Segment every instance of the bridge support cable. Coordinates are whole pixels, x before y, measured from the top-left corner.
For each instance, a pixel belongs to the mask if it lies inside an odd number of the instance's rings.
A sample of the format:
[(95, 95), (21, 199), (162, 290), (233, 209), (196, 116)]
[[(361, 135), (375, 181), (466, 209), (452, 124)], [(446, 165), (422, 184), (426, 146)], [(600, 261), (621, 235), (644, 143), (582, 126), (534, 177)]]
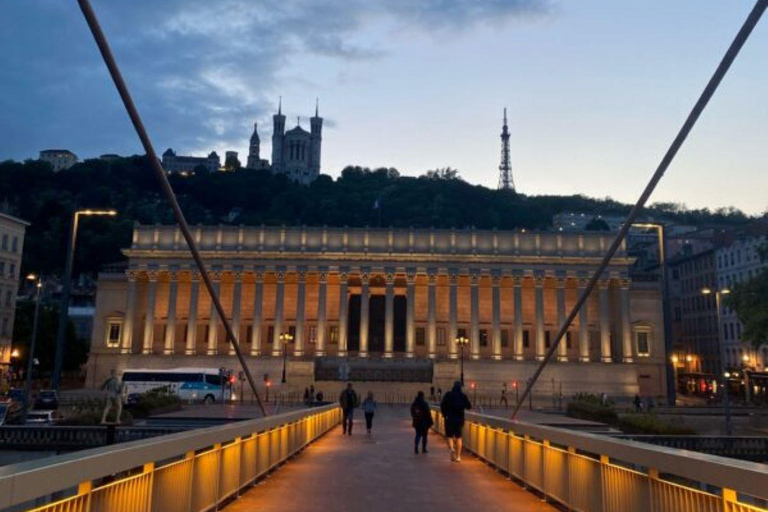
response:
[(571, 324), (584, 304), (626, 236), (630, 228), (668, 168), (736, 58), (738, 54), (768, 6), (768, 0), (758, 0), (731, 44), (675, 138), (637, 201), (605, 255), (558, 332), (541, 363), (535, 371), (519, 401), (515, 406), (511, 418), (515, 418), (542, 372), (553, 356)]
[(245, 360), (236, 336), (227, 318), (219, 297), (214, 288), (183, 213), (165, 172), (157, 156), (151, 141), (103, 32), (89, 0), (77, 0), (79, 5), (128, 114), (135, 129), (164, 194), (172, 210), (176, 221), (182, 233), (218, 315), (224, 326), (227, 338), (233, 348), (263, 415), (267, 417), (267, 412), (259, 396), (254, 380)]

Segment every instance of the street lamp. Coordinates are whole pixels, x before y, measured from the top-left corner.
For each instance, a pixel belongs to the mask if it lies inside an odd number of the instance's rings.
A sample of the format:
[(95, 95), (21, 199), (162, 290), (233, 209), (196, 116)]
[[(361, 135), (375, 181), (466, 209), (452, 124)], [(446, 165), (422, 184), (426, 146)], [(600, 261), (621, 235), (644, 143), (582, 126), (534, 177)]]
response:
[(36, 298), (33, 322), (33, 327), (31, 337), (24, 388), (24, 401), (22, 415), (22, 423), (26, 424), (27, 413), (30, 400), (30, 392), (35, 353), (36, 342), (39, 322), (39, 312), (41, 299), (42, 281), (41, 277), (34, 274), (29, 274), (26, 280), (35, 281), (36, 291)]
[(704, 295), (715, 294), (716, 309), (718, 332), (718, 343), (720, 350), (720, 365), (719, 374), (724, 377), (723, 395), (723, 399), (725, 411), (725, 421), (726, 435), (730, 436), (732, 432), (729, 391), (728, 380), (730, 376), (726, 371), (726, 363), (725, 348), (723, 342), (722, 329), (721, 306), (722, 295), (726, 295), (730, 293), (729, 288), (714, 290), (710, 288), (703, 288), (700, 292)]
[(12, 387), (15, 380), (16, 370), (16, 362), (20, 356), (20, 352), (18, 348), (13, 348), (10, 355), (11, 379), (11, 385)]
[(283, 348), (283, 360), (282, 377), (281, 381), (283, 384), (286, 383), (286, 370), (287, 362), (288, 344), (293, 342), (294, 337), (289, 333), (281, 333), (279, 336), (279, 340), (281, 341)]
[(460, 349), (460, 380), (463, 386), (464, 382), (464, 348), (468, 345), (470, 340), (464, 336), (460, 336), (455, 339), (455, 343)]
[(71, 283), (77, 234), (80, 216), (113, 216), (117, 215), (117, 211), (113, 210), (96, 210), (87, 209), (74, 211), (68, 242), (62, 292), (59, 308), (59, 322), (57, 330), (56, 345), (54, 364), (51, 387), (56, 390), (59, 390), (63, 361), (63, 355), (65, 348), (65, 339), (71, 288)]
[[(669, 289), (669, 281), (667, 273), (666, 252), (666, 236), (665, 225), (661, 223), (649, 222), (642, 223), (634, 223), (630, 226), (642, 229), (653, 229), (657, 231), (659, 250), (659, 262), (662, 291), (663, 327), (664, 335), (665, 353), (668, 354), (672, 352), (673, 344), (673, 339), (671, 317), (671, 306), (669, 298), (670, 294)], [(667, 395), (668, 405), (672, 406), (676, 405), (676, 395), (677, 391), (675, 378), (676, 370), (673, 365), (668, 361), (666, 365)]]

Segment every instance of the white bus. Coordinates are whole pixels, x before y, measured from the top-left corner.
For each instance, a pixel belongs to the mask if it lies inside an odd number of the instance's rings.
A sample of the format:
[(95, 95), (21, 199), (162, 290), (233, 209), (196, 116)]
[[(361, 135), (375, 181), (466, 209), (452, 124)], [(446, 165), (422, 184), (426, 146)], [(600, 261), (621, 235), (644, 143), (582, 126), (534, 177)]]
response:
[(170, 393), (177, 394), (182, 401), (200, 401), (205, 403), (224, 402), (234, 400), (230, 385), (222, 382), (223, 378), (217, 369), (195, 368), (176, 368), (174, 369), (126, 369), (122, 375), (125, 397), (130, 401), (131, 395), (144, 393), (157, 388), (167, 388)]

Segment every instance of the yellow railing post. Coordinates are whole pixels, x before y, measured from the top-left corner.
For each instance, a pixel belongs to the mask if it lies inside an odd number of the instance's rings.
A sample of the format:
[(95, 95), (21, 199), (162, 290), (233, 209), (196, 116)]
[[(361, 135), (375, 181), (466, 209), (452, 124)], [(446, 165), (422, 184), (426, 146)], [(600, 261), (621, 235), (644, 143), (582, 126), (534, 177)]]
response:
[(185, 459), (190, 461), (189, 477), (188, 481), (187, 490), (187, 505), (186, 510), (189, 512), (192, 510), (193, 488), (195, 466), (194, 461), (196, 455), (195, 451), (189, 451), (185, 453)]
[(151, 511), (152, 507), (152, 501), (154, 480), (154, 476), (155, 462), (150, 462), (143, 465), (143, 473), (148, 475), (149, 482), (147, 488), (148, 491), (146, 497), (146, 506), (145, 510)]
[(78, 490), (77, 492), (78, 496), (85, 496), (84, 501), (83, 508), (83, 512), (90, 512), (91, 506), (91, 495), (93, 488), (93, 482), (89, 480), (90, 481), (81, 482), (78, 486)]
[(737, 493), (734, 489), (722, 488), (723, 508), (723, 512), (732, 512), (733, 508), (732, 504), (738, 501), (737, 497)]
[(574, 472), (573, 468), (575, 456), (577, 452), (574, 447), (568, 446), (567, 451), (566, 467), (568, 482), (568, 507), (572, 506), (574, 500), (572, 492), (573, 486), (574, 488), (573, 477)]
[(600, 455), (600, 488), (602, 508), (604, 511), (607, 507), (606, 498), (605, 494), (606, 492), (605, 478), (606, 480), (605, 472), (606, 474), (606, 466), (608, 466), (610, 462), (609, 456), (605, 455)]
[(214, 511), (218, 511), (220, 488), (220, 476), (222, 464), (222, 443), (217, 443), (213, 445), (213, 450), (216, 455), (216, 465), (215, 478), (216, 480), (214, 490)]
[(547, 473), (547, 456), (549, 452), (550, 446), (550, 441), (545, 439), (542, 442), (541, 472), (541, 478), (543, 490), (543, 501), (547, 501), (548, 476)]

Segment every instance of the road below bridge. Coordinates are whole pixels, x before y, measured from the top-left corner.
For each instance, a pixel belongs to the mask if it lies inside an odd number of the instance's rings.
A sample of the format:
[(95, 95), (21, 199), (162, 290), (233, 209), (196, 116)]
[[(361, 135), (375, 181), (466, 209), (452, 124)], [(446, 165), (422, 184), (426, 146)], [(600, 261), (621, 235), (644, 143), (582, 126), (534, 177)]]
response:
[(357, 410), (352, 437), (344, 436), (339, 426), (226, 508), (227, 512), (286, 512), (314, 512), (318, 510), (331, 510), (335, 512), (423, 512), (429, 510), (444, 512), (476, 510), (483, 511), (504, 510), (508, 512), (557, 510), (465, 452), (461, 463), (451, 463), (444, 437), (431, 433), (428, 454), (415, 455), (413, 451), (413, 432), (407, 407), (381, 405), (376, 415), (372, 437), (367, 437), (362, 412)]

